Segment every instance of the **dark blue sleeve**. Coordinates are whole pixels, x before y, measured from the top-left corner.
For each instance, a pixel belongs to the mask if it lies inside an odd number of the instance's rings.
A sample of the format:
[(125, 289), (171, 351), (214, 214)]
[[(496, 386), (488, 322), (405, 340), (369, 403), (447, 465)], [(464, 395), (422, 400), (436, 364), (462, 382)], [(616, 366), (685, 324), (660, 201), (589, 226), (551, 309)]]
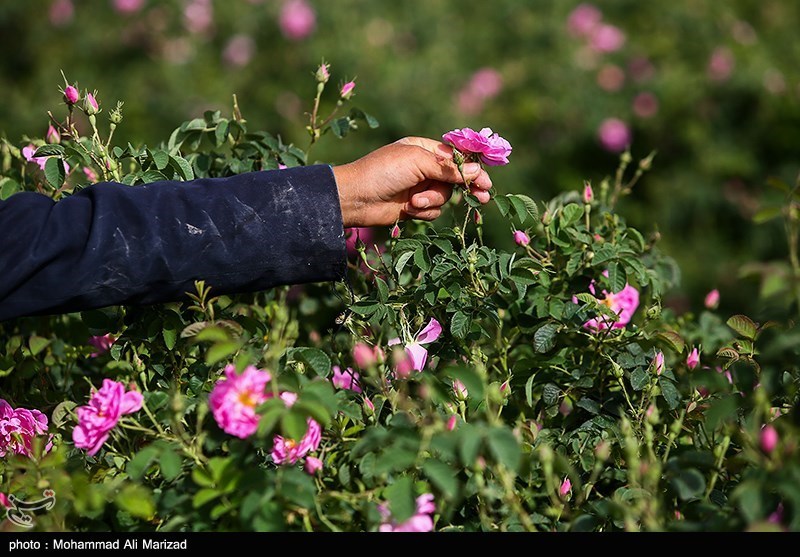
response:
[(344, 232), (336, 182), (330, 165), (317, 165), (282, 170), (255, 172), (230, 177), (179, 182), (167, 181), (132, 187), (116, 183), (98, 183), (57, 202), (41, 194), (22, 192), (0, 202), (0, 320), (26, 315), (61, 313), (121, 304), (143, 304), (181, 300), (186, 292), (195, 292), (194, 280), (205, 280), (215, 294), (250, 292), (278, 285), (343, 279), (346, 265)]

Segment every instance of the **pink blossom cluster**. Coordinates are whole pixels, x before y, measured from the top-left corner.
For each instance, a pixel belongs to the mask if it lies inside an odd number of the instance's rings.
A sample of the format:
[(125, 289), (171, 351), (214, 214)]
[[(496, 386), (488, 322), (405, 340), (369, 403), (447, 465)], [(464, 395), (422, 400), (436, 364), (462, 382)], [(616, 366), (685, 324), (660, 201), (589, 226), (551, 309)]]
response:
[(444, 134), (442, 138), (444, 142), (452, 146), (464, 155), (477, 155), (481, 162), (489, 166), (498, 166), (508, 164), (508, 158), (512, 150), (510, 143), (486, 126), (477, 132), (469, 128), (456, 129)]
[[(616, 293), (603, 290), (602, 293), (604, 297), (600, 300), (600, 304), (607, 306), (618, 316), (617, 320), (613, 321), (609, 318), (602, 315), (591, 319), (585, 322), (583, 326), (596, 332), (611, 328), (615, 329), (624, 328), (630, 321), (639, 304), (639, 293), (637, 289), (627, 283), (624, 288)], [(594, 295), (596, 295), (595, 283), (593, 279), (589, 286), (589, 291)], [(602, 274), (607, 277), (609, 272), (605, 271)], [(577, 303), (577, 298), (573, 298), (573, 302)]]
[(432, 531), (434, 526), (432, 516), (436, 509), (434, 501), (434, 495), (427, 493), (417, 497), (415, 514), (410, 518), (402, 523), (398, 523), (393, 520), (388, 504), (384, 503), (378, 505), (378, 509), (381, 515), (383, 521), (379, 528), (379, 532), (428, 532)]
[(43, 413), (36, 409), (14, 408), (5, 400), (0, 399), (0, 457), (4, 457), (9, 454), (17, 454), (32, 457), (33, 440), (36, 436), (46, 434), (48, 427), (48, 419)]
[(123, 383), (105, 378), (101, 388), (92, 393), (88, 405), (77, 407), (78, 425), (74, 428), (72, 437), (76, 447), (87, 450), (88, 455), (93, 456), (98, 452), (123, 415), (133, 413), (141, 409), (143, 402), (143, 397), (141, 393), (135, 390), (128, 391)]
[(604, 53), (617, 51), (623, 46), (626, 40), (625, 34), (615, 26), (604, 22), (602, 12), (592, 4), (582, 3), (572, 10), (567, 19), (567, 30), (574, 36), (585, 40), (587, 46), (595, 52)]
[[(302, 439), (298, 441), (278, 435), (274, 437), (271, 454), (273, 461), (277, 464), (294, 464), (311, 452), (317, 449), (321, 440), (321, 427), (316, 421), (309, 417), (307, 420), (307, 429)], [(289, 392), (282, 392), (280, 397), (288, 407), (292, 406), (298, 398), (297, 394)], [(318, 468), (316, 462), (312, 462), (308, 467), (312, 469), (309, 473), (314, 473)]]

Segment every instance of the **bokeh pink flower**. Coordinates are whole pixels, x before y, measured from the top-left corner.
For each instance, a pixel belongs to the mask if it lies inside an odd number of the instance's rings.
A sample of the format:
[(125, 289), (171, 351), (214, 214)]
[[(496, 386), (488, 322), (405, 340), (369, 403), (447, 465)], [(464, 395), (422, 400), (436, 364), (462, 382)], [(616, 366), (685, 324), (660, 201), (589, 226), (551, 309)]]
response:
[(458, 108), (465, 114), (475, 114), (481, 111), (485, 102), (497, 96), (501, 92), (503, 85), (502, 75), (492, 67), (484, 67), (473, 73), (468, 82), (458, 94), (457, 101)]
[(35, 437), (46, 433), (48, 428), (48, 419), (43, 413), (36, 409), (14, 408), (5, 400), (0, 399), (0, 458), (10, 454), (17, 454), (32, 457), (33, 441)]
[(222, 430), (231, 435), (244, 439), (253, 434), (257, 429), (260, 418), (256, 411), (259, 405), (266, 401), (271, 396), (266, 391), (267, 384), (272, 378), (268, 371), (261, 370), (252, 365), (248, 366), (239, 375), (233, 365), (226, 365), (224, 372), (224, 377), (218, 380), (209, 396), (209, 405), (216, 422)]
[(128, 391), (123, 383), (106, 378), (101, 388), (93, 392), (87, 405), (78, 407), (76, 411), (78, 424), (73, 430), (72, 437), (76, 448), (86, 449), (89, 456), (95, 455), (100, 449), (123, 415), (134, 413), (141, 409), (143, 402), (143, 397), (141, 393), (135, 390)]
[(707, 67), (707, 74), (710, 79), (717, 82), (727, 81), (732, 75), (735, 65), (735, 60), (732, 52), (726, 47), (718, 47), (711, 54)]
[(223, 50), (222, 59), (227, 65), (235, 67), (243, 67), (249, 64), (253, 57), (256, 51), (256, 45), (254, 40), (249, 35), (243, 34), (237, 34), (230, 39)]
[(618, 118), (606, 118), (601, 124), (598, 129), (598, 137), (600, 142), (604, 149), (611, 152), (620, 152), (630, 145), (631, 139), (631, 132), (627, 124)]
[(310, 475), (314, 475), (323, 468), (323, 462), (319, 458), (313, 457), (307, 457), (304, 466), (304, 471)]
[(428, 532), (433, 530), (433, 526), (432, 514), (436, 511), (434, 500), (434, 495), (427, 493), (417, 497), (415, 514), (410, 518), (402, 523), (398, 523), (393, 520), (388, 504), (384, 503), (378, 505), (378, 509), (381, 515), (383, 521), (379, 528), (379, 532)]
[(767, 425), (763, 426), (760, 433), (759, 441), (762, 451), (766, 454), (771, 454), (776, 449), (779, 439), (778, 433), (774, 426), (768, 423)]
[(87, 340), (88, 344), (95, 348), (95, 352), (91, 353), (89, 357), (95, 358), (109, 351), (112, 345), (115, 343), (116, 339), (113, 335), (109, 334), (92, 336)]
[(570, 12), (567, 21), (567, 29), (573, 35), (579, 37), (588, 37), (592, 32), (602, 21), (602, 13), (598, 8), (591, 4), (585, 3), (581, 3)]
[(51, 24), (56, 27), (63, 27), (69, 24), (74, 19), (74, 6), (72, 0), (55, 0), (50, 4), (49, 15), (49, 19)]
[(146, 0), (113, 0), (113, 6), (115, 10), (119, 13), (126, 15), (132, 14), (138, 12), (144, 5)]
[(512, 150), (510, 143), (486, 126), (477, 132), (469, 128), (456, 129), (446, 133), (442, 136), (444, 142), (451, 145), (465, 155), (470, 154), (478, 155), (481, 161), (488, 166), (496, 166), (508, 164), (508, 158)]
[(718, 307), (720, 299), (720, 293), (716, 288), (708, 292), (704, 299), (704, 304), (707, 309), (715, 309)]
[(589, 39), (590, 47), (597, 52), (606, 53), (617, 51), (623, 46), (626, 40), (625, 34), (621, 30), (615, 26), (610, 24), (601, 24), (592, 29)]
[(634, 114), (639, 117), (644, 119), (653, 117), (658, 113), (659, 107), (659, 102), (655, 95), (649, 92), (641, 92), (634, 98), (632, 106)]
[(298, 41), (307, 37), (314, 32), (316, 25), (316, 13), (309, 3), (305, 0), (289, 0), (283, 4), (279, 18), (279, 24), (282, 34), (287, 38), (291, 40)]

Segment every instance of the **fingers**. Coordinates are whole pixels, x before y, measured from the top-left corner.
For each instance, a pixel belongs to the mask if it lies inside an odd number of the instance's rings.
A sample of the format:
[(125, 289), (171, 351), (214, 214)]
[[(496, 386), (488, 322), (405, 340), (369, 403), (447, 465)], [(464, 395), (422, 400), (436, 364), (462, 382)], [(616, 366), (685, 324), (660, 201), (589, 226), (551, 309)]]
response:
[(427, 179), (458, 184), (464, 183), (465, 179), (482, 189), (487, 190), (492, 187), (491, 179), (478, 163), (472, 162), (463, 165), (463, 178), (452, 158), (453, 151), (451, 147), (433, 139), (417, 137), (407, 137), (396, 142), (396, 144), (415, 147), (427, 153), (423, 155), (418, 152), (412, 155), (418, 168)]
[(402, 217), (404, 220), (410, 218), (427, 221), (432, 221), (440, 217), (442, 213), (441, 208), (427, 209), (417, 209), (410, 207), (404, 211), (404, 216)]
[(409, 201), (412, 207), (419, 209), (433, 208), (442, 206), (451, 198), (453, 189), (451, 185), (437, 182), (430, 186), (419, 192), (412, 193)]

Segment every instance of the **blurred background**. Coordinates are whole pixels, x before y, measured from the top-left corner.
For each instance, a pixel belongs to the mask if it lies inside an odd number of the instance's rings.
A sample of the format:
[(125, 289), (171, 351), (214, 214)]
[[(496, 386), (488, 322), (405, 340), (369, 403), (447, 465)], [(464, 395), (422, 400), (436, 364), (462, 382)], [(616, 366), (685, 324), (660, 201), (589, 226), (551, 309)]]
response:
[[(304, 128), (315, 90), (313, 72), (323, 59), (330, 64), (334, 86), (355, 77), (355, 104), (381, 121), (378, 130), (362, 130), (342, 142), (332, 137), (313, 147), (311, 161), (346, 162), (408, 134), (436, 137), (454, 128), (488, 126), (509, 140), (514, 148), (509, 166), (491, 170), (499, 192), (526, 193), (541, 202), (566, 189), (579, 191), (585, 179), (596, 185), (616, 171), (620, 153), (629, 145), (635, 161), (656, 150), (653, 167), (620, 206), (623, 216), (645, 233), (661, 232), (661, 249), (676, 259), (682, 272), (681, 284), (664, 302), (680, 312), (700, 310), (707, 292), (719, 288), (722, 311), (745, 312), (760, 320), (783, 314), (789, 271), (784, 261), (788, 249), (781, 218), (758, 224), (752, 219), (785, 195), (768, 184), (777, 180), (794, 185), (800, 165), (800, 43), (797, 39), (800, 2), (781, 0), (673, 0), (669, 3), (619, 0), (613, 2), (436, 0), (393, 2), (349, 0), (5, 0), (0, 4), (0, 129), (12, 144), (21, 145), (26, 135), (42, 137), (47, 129), (47, 110), (63, 115), (61, 71), (81, 89), (97, 90), (106, 113), (119, 100), (124, 101), (124, 121), (117, 131), (119, 143), (157, 145), (182, 122), (215, 108), (230, 116), (234, 93), (251, 130), (265, 129), (305, 149), (309, 141)], [(490, 242), (512, 245), (508, 229), (489, 229)], [(335, 103), (337, 87), (331, 87), (325, 103)]]

